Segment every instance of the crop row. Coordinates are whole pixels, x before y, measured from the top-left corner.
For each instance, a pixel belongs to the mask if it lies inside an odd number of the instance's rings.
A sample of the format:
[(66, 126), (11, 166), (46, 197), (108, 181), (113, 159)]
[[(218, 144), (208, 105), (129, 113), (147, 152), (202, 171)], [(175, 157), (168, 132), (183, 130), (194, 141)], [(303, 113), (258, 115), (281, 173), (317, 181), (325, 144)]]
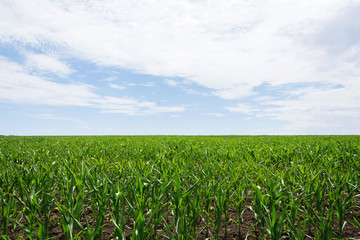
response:
[(238, 137), (234, 136), (218, 137), (142, 136), (133, 137), (98, 136), (94, 137), (0, 137), (0, 230), (3, 239), (189, 239), (341, 239), (360, 238), (360, 180), (360, 136), (278, 136)]

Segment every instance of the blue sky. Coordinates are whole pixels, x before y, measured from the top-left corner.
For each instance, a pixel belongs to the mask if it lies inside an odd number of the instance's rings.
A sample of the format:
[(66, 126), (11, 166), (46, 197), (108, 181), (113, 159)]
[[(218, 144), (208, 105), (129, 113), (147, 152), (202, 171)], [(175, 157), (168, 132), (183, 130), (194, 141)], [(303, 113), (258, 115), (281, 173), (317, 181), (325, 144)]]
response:
[(193, 134), (360, 134), (360, 17), (360, 1), (343, 0), (301, 1), (232, 0), (226, 1), (204, 0), (181, 0), (176, 1), (154, 0), (119, 1), (111, 0), (31, 0), (0, 0), (0, 135), (38, 135)]

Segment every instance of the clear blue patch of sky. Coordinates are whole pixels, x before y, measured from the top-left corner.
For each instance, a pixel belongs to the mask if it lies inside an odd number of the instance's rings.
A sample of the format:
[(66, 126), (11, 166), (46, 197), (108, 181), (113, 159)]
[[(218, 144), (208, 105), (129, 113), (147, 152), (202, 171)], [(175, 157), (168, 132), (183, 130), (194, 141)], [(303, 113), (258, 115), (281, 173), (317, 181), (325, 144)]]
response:
[(12, 46), (12, 45), (4, 43), (0, 43), (0, 56), (4, 56), (5, 57), (12, 61), (18, 62), (18, 63), (23, 61), (23, 57), (21, 53), (20, 55), (19, 49)]

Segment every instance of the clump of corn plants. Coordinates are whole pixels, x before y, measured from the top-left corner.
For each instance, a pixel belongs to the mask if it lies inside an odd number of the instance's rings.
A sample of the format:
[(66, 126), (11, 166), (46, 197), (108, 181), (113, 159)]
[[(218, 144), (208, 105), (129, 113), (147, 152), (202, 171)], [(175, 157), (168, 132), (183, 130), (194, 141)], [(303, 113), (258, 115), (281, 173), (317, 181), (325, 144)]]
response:
[(358, 237), (360, 230), (359, 218), (360, 174), (360, 136), (170, 136), (91, 136), (49, 137), (0, 137), (0, 233), (2, 239), (158, 239), (297, 239), (349, 239)]

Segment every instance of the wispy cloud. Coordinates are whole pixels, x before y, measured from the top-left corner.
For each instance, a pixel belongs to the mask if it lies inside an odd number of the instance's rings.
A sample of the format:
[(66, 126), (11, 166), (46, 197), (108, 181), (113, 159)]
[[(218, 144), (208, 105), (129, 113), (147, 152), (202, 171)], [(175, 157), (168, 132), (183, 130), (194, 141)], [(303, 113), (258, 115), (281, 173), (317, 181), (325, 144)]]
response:
[(116, 78), (118, 77), (111, 76), (113, 77), (108, 77), (102, 80), (109, 82), (112, 82), (118, 79)]
[(67, 64), (62, 62), (56, 58), (54, 57), (42, 54), (26, 53), (25, 55), (26, 61), (26, 65), (32, 69), (36, 71), (41, 71), (55, 74), (61, 77), (65, 77), (73, 72), (73, 71)]
[[(57, 83), (27, 72), (26, 67), (0, 56), (0, 100), (4, 101), (13, 102), (24, 104), (30, 104), (54, 106), (79, 106), (97, 108), (106, 113), (120, 113), (128, 115), (147, 115), (163, 113), (180, 112), (187, 110), (184, 106), (159, 106), (156, 102), (140, 101), (133, 98), (123, 97), (125, 98), (104, 96), (97, 94), (93, 92), (94, 87), (87, 84), (82, 84), (70, 83), (72, 84)], [(52, 117), (49, 115), (44, 117)]]
[[(55, 74), (62, 77), (67, 76), (74, 71), (68, 64), (48, 53), (49, 48), (61, 49), (69, 58), (80, 59), (102, 67), (109, 67), (126, 69), (139, 73), (162, 76), (166, 85), (182, 87), (175, 79), (180, 78), (209, 89), (209, 93), (222, 99), (239, 101), (239, 105), (227, 106), (228, 111), (261, 116), (287, 122), (293, 128), (310, 128), (321, 125), (352, 126), (359, 129), (354, 123), (360, 112), (359, 107), (360, 95), (359, 88), (360, 65), (359, 16), (360, 2), (351, 0), (293, 1), (240, 0), (236, 1), (173, 1), (159, 0), (120, 1), (106, 0), (83, 1), (15, 0), (11, 1), (0, 1), (0, 42), (22, 49), (28, 47), (36, 49), (42, 54), (27, 55), (28, 67)], [(95, 94), (91, 85), (79, 84), (60, 84), (30, 74), (17, 65), (2, 60), (7, 67), (1, 67), (0, 98), (18, 102), (43, 103), (56, 105), (66, 105), (70, 103), (82, 106), (106, 106), (110, 104), (108, 98)], [(135, 100), (124, 107), (119, 103), (113, 108), (103, 107), (101, 111), (127, 113), (180, 111), (184, 110), (182, 106), (171, 107), (149, 106), (142, 106), (145, 102)], [(289, 84), (308, 83), (307, 89), (296, 87), (284, 90), (284, 98), (263, 96), (256, 88), (265, 83), (282, 88)], [(320, 83), (325, 86), (343, 85), (341, 89), (318, 88), (313, 86)], [(127, 84), (111, 85), (131, 87), (133, 83)], [(140, 86), (152, 86), (156, 83), (144, 83)], [(187, 93), (199, 93), (189, 89)]]
[(183, 91), (188, 94), (206, 96), (210, 96), (211, 94), (206, 92), (195, 90), (189, 87), (189, 85), (193, 85), (193, 82), (189, 82), (185, 80), (183, 81), (178, 81), (171, 79), (166, 79), (162, 82), (167, 85), (173, 87), (177, 87)]
[[(333, 0), (316, 2), (294, 1), (290, 4), (285, 1), (231, 1), (221, 2), (213, 0), (204, 2), (186, 1), (173, 2), (163, 1), (99, 1), (68, 1), (64, 2), (40, 0), (26, 2), (18, 0), (10, 3), (5, 1), (0, 4), (1, 22), (0, 41), (28, 44), (42, 48), (52, 44), (60, 47), (74, 57), (88, 60), (99, 65), (121, 67), (148, 74), (172, 77), (183, 77), (195, 82), (202, 86), (214, 89), (214, 94), (227, 99), (242, 98), (252, 93), (252, 88), (266, 81), (272, 84), (282, 84), (290, 82), (311, 82), (320, 78), (328, 82), (339, 81), (335, 74), (341, 70), (336, 64), (332, 75), (320, 69), (327, 57), (326, 50), (307, 44), (305, 40), (321, 28), (328, 32), (323, 26), (337, 18), (343, 9), (352, 8), (354, 4), (351, 0), (339, 1)], [(335, 28), (340, 29), (349, 22), (341, 22)]]
[(206, 92), (196, 90), (186, 87), (182, 87), (182, 90), (188, 94), (196, 95), (205, 96), (211, 96), (211, 94)]
[(139, 85), (141, 86), (148, 87), (152, 87), (156, 86), (155, 83), (156, 82), (149, 82), (145, 83)]
[(112, 84), (109, 84), (110, 87), (115, 89), (122, 90), (126, 89), (126, 87), (121, 85), (110, 83)]
[(255, 108), (252, 106), (248, 104), (245, 104), (239, 103), (235, 105), (237, 106), (233, 106), (225, 107), (225, 109), (231, 112), (236, 112), (244, 114), (253, 114), (260, 111), (258, 110), (260, 109)]
[(357, 89), (360, 89), (360, 84), (354, 82), (347, 88), (339, 88), (324, 86), (315, 88), (307, 87), (293, 91), (291, 97), (282, 99), (270, 97), (258, 98), (254, 98), (255, 101), (246, 103), (239, 103), (234, 106), (229, 106), (224, 109), (234, 113), (239, 113), (262, 118), (283, 121), (285, 124), (283, 129), (292, 133), (303, 134), (354, 134), (357, 130), (357, 123), (360, 118), (360, 112), (359, 110), (360, 102)]
[[(126, 82), (122, 83), (122, 85), (111, 83), (110, 82), (109, 87), (116, 89), (123, 90), (129, 87), (154, 87), (155, 85), (155, 83), (154, 82), (140, 83), (139, 83)], [(113, 81), (112, 79), (111, 81)]]
[[(357, 122), (360, 117), (359, 107), (360, 102), (356, 93), (355, 90), (339, 88), (339, 89), (320, 89), (307, 92), (295, 99), (291, 100), (280, 100), (265, 102), (268, 105), (260, 115), (274, 119), (284, 121), (288, 123), (286, 127), (291, 130), (300, 132), (309, 131), (309, 133), (318, 134), (325, 131), (335, 133), (333, 134), (346, 133), (350, 134), (357, 129)], [(356, 87), (358, 89), (360, 86), (358, 83)]]
[(102, 113), (119, 113), (129, 115), (148, 115), (164, 113), (178, 112), (182, 112), (187, 109), (183, 106), (158, 106), (156, 103), (147, 101), (139, 101), (135, 99), (131, 98), (102, 97), (104, 98), (94, 100), (94, 103), (100, 108)]
[(83, 84), (74, 84), (76, 83), (67, 84), (59, 83), (47, 80), (39, 76), (27, 72), (26, 67), (14, 62), (10, 61), (5, 58), (0, 56), (0, 99), (13, 102), (25, 104), (34, 104), (58, 106), (91, 106), (89, 100), (97, 98), (98, 96), (92, 92), (93, 87), (91, 85)]
[(212, 92), (215, 95), (220, 97), (224, 99), (236, 99), (243, 98), (251, 96), (255, 94), (252, 89), (253, 89), (253, 86), (250, 84), (238, 84), (240, 85), (235, 85), (230, 88), (222, 88)]
[(179, 82), (172, 79), (165, 79), (164, 82), (165, 84), (171, 86), (175, 86), (179, 85)]
[(125, 82), (124, 85), (131, 87), (137, 86), (146, 87), (153, 87), (155, 86), (155, 82), (138, 83), (132, 83), (134, 82), (128, 83), (130, 82)]

